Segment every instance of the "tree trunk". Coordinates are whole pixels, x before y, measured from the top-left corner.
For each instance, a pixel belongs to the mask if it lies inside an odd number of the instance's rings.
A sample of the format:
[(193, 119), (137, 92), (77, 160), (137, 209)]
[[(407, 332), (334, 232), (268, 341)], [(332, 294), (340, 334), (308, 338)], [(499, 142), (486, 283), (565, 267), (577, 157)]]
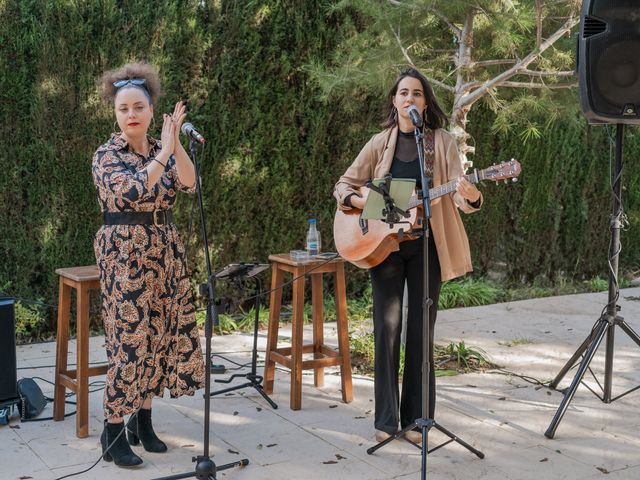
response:
[(468, 154), (473, 154), (476, 149), (472, 146), (468, 145), (468, 140), (470, 136), (466, 131), (467, 117), (471, 107), (470, 105), (461, 106), (455, 103), (462, 95), (455, 94), (454, 106), (450, 121), (449, 131), (454, 137), (457, 144), (464, 170), (472, 166), (472, 162), (467, 157)]
[(475, 7), (469, 6), (466, 12), (464, 25), (459, 37), (459, 45), (455, 60), (457, 74), (453, 106), (450, 121), (450, 131), (453, 135), (457, 143), (464, 170), (473, 164), (467, 158), (467, 154), (474, 154), (474, 148), (467, 143), (469, 136), (466, 130), (467, 117), (472, 105), (464, 103), (465, 96), (469, 93), (467, 85), (469, 85), (469, 76), (472, 62), (473, 36), (473, 25), (476, 12)]

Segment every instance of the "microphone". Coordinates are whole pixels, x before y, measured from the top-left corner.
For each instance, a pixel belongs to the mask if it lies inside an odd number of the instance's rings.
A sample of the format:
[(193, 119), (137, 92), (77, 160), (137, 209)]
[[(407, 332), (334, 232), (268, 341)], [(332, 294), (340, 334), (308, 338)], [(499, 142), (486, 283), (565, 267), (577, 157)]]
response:
[(188, 122), (183, 124), (181, 128), (181, 132), (186, 136), (200, 143), (204, 143), (205, 141), (204, 137), (197, 131), (191, 123)]
[(409, 105), (411, 106), (407, 107), (407, 111), (413, 124), (416, 128), (421, 128), (423, 124), (423, 120), (422, 116), (415, 105)]

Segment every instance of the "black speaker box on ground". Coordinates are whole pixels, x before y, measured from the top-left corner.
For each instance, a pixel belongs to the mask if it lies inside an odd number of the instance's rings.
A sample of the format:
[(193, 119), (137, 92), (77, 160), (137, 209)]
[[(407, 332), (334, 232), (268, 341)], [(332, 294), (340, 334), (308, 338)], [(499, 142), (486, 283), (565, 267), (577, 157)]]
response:
[(0, 298), (0, 401), (5, 400), (13, 399), (18, 396), (17, 387), (16, 353), (15, 318), (15, 305), (13, 299)]
[(585, 0), (582, 7), (580, 32), (578, 38), (578, 68), (581, 105), (583, 112), (590, 123), (640, 124), (640, 2), (636, 0)]

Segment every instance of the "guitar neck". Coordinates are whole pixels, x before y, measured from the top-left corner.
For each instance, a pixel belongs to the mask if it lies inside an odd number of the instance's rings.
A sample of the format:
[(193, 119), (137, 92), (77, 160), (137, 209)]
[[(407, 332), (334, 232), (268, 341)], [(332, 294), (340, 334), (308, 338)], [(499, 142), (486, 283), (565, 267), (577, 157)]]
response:
[[(453, 180), (443, 184), (429, 189), (429, 198), (432, 200), (443, 196), (456, 190), (457, 180)], [(476, 170), (471, 174), (462, 176), (471, 183), (475, 184), (483, 179), (483, 171)], [(422, 204), (422, 200), (415, 196), (413, 196), (409, 204), (409, 209), (414, 208)]]

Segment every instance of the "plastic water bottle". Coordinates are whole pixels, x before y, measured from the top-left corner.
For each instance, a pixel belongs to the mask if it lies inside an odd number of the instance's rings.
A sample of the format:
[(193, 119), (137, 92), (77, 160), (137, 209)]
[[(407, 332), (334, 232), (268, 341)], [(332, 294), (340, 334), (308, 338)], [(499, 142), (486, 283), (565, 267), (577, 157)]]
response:
[(316, 221), (315, 217), (308, 220), (309, 224), (309, 227), (306, 240), (306, 249), (309, 256), (316, 255), (319, 253), (320, 248), (320, 244), (319, 233), (317, 229)]

